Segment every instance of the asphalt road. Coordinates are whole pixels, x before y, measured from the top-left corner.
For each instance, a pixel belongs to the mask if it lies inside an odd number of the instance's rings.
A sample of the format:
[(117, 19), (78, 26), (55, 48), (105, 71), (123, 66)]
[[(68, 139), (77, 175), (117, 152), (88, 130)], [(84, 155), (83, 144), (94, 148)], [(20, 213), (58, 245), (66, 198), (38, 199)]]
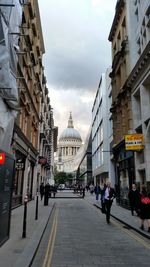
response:
[(56, 204), (55, 208), (35, 257), (32, 267), (98, 267), (128, 266), (134, 267), (135, 266), (150, 266), (150, 242), (131, 230), (127, 229), (113, 218), (110, 224), (106, 224), (105, 216), (100, 211), (83, 199), (52, 199)]

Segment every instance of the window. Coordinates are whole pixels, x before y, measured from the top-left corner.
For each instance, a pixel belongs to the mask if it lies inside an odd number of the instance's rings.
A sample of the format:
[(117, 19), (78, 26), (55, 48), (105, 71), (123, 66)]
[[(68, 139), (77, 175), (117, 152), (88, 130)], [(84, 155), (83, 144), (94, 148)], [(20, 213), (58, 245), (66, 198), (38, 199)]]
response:
[(150, 4), (148, 8), (147, 7), (146, 16), (146, 25), (149, 29), (150, 27)]
[(27, 125), (28, 119), (27, 114), (25, 110), (22, 110), (21, 117), (21, 128), (24, 134), (27, 135)]
[(117, 42), (118, 50), (122, 49), (121, 48), (121, 35), (119, 31), (117, 38)]
[(140, 56), (141, 52), (141, 47), (140, 36), (137, 41), (137, 52)]
[(134, 95), (134, 104), (133, 102), (134, 106), (133, 108), (134, 110), (135, 118), (137, 121), (141, 120), (141, 100), (140, 91), (140, 87)]
[(139, 15), (138, 8), (137, 6), (135, 13), (137, 19), (137, 23), (139, 20)]

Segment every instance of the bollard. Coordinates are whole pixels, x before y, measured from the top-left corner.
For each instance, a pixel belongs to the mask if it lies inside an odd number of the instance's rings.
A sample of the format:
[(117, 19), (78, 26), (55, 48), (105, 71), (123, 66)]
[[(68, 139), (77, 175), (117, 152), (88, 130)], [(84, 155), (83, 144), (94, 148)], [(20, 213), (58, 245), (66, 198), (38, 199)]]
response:
[(38, 196), (37, 194), (36, 201), (36, 207), (35, 216), (35, 220), (38, 220)]
[(22, 238), (26, 238), (26, 226), (27, 212), (27, 208), (28, 196), (25, 196), (24, 201), (24, 212), (23, 223), (23, 227)]

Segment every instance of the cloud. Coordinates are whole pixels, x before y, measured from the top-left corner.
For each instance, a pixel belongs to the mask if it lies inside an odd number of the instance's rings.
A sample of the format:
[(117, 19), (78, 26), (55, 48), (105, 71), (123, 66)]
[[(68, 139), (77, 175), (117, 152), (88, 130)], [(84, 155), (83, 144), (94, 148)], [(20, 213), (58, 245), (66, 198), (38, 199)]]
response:
[(44, 6), (43, 0), (40, 0), (41, 13), (43, 8), (44, 18), (42, 16), (44, 37), (46, 46), (45, 64), (46, 66), (46, 74), (52, 86), (59, 90), (59, 88), (63, 87), (67, 90), (74, 87), (79, 90), (82, 89), (90, 90), (96, 88), (101, 73), (105, 71), (106, 67), (110, 64), (111, 56), (110, 45), (108, 41), (108, 37), (110, 26), (112, 19), (110, 19), (110, 9), (115, 1), (113, 0), (109, 1), (101, 0), (97, 1), (83, 0), (62, 0), (64, 1), (56, 0), (51, 0)]
[(82, 137), (85, 138), (87, 132), (91, 121), (91, 111), (94, 99), (95, 93), (97, 89), (101, 75), (111, 63), (111, 50), (108, 38), (109, 33), (115, 10), (116, 0), (44, 0), (38, 0), (40, 8), (41, 17), (45, 46), (46, 51), (44, 58), (45, 73), (48, 81), (51, 103), (54, 109), (55, 124), (59, 126), (59, 134), (65, 127), (66, 129), (70, 110), (71, 112), (72, 110), (75, 127), (79, 129)]
[[(64, 129), (67, 128), (69, 115), (71, 111), (72, 113), (74, 124), (74, 128), (78, 130), (80, 133), (83, 140), (85, 140), (86, 135), (91, 123), (91, 106), (93, 102), (94, 93), (86, 93), (81, 95), (78, 91), (74, 89), (65, 91), (67, 90), (62, 89), (59, 91), (52, 88), (50, 90), (51, 100), (54, 104), (54, 120), (57, 121), (57, 125), (59, 125), (59, 136)], [(88, 116), (88, 121), (87, 119)]]

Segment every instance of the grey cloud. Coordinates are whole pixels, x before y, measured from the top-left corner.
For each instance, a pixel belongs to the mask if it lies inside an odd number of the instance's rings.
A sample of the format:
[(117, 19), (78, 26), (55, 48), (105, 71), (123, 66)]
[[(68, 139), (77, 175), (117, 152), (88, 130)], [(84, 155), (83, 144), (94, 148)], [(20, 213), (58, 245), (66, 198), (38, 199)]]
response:
[[(72, 1), (73, 7), (71, 6), (70, 1), (64, 0), (61, 2), (56, 0), (56, 5), (54, 5), (54, 1), (50, 1), (48, 15), (47, 13), (42, 18), (44, 25), (43, 29), (46, 49), (45, 62), (45, 70), (48, 81), (56, 90), (63, 87), (66, 90), (70, 90), (70, 88), (75, 88), (79, 90), (82, 88), (88, 90), (95, 89), (97, 85), (102, 72), (104, 72), (110, 63), (111, 58), (110, 53), (110, 45), (107, 39), (110, 26), (109, 24), (112, 19), (106, 18), (104, 14), (97, 15), (86, 7), (90, 5), (85, 3), (89, 0), (83, 1), (82, 5), (80, 3), (80, 11), (78, 8), (78, 4), (82, 1)], [(68, 12), (65, 10), (68, 4)], [(64, 2), (64, 8), (62, 7)]]

